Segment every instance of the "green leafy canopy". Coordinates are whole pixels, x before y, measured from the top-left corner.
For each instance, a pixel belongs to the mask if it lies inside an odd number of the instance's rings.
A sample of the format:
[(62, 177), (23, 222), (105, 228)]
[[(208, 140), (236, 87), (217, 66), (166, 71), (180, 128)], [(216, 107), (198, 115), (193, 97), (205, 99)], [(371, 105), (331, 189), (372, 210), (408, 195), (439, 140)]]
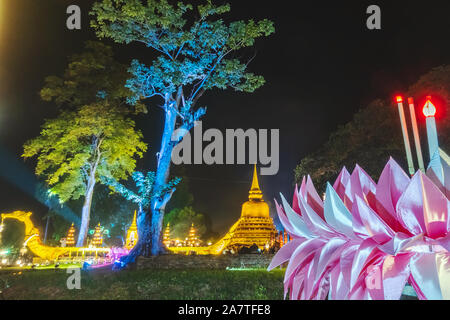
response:
[(192, 123), (200, 118), (205, 112), (204, 108), (193, 109), (197, 100), (207, 90), (215, 88), (223, 89), (232, 88), (238, 91), (252, 92), (264, 84), (264, 77), (247, 72), (248, 61), (242, 61), (234, 55), (242, 49), (253, 46), (257, 38), (270, 35), (275, 31), (273, 23), (266, 19), (259, 21), (235, 21), (228, 24), (218, 17), (230, 11), (230, 5), (214, 5), (211, 0), (195, 5), (179, 2), (173, 4), (166, 0), (150, 0), (146, 1), (132, 0), (104, 0), (95, 3), (90, 14), (97, 18), (90, 23), (100, 38), (110, 38), (118, 43), (140, 42), (155, 50), (159, 55), (149, 67), (136, 60), (132, 62), (130, 71), (134, 76), (127, 81), (127, 86), (134, 94), (128, 101), (135, 103), (141, 99), (160, 95), (168, 106), (172, 101), (182, 105), (177, 111), (187, 129), (192, 128)]
[[(142, 157), (147, 148), (146, 144), (142, 141), (142, 134), (135, 130), (135, 122), (127, 117), (132, 109), (124, 104), (132, 92), (124, 87), (126, 79), (130, 76), (126, 67), (114, 60), (112, 48), (99, 42), (88, 41), (83, 52), (69, 57), (69, 63), (61, 77), (51, 76), (46, 78), (45, 85), (40, 93), (42, 100), (53, 102), (62, 109), (56, 119), (46, 120), (39, 136), (24, 144), (23, 158), (37, 157), (36, 174), (45, 178), (47, 183), (51, 188), (51, 193), (58, 195), (61, 202), (65, 202), (71, 199), (77, 199), (86, 194), (88, 184), (97, 182), (101, 176), (112, 177), (116, 179), (126, 179), (134, 170), (136, 163), (135, 157)], [(136, 108), (135, 112), (143, 109)]]
[(47, 182), (51, 187), (51, 192), (58, 195), (62, 202), (72, 199), (77, 199), (85, 194), (90, 175), (94, 171), (97, 182), (101, 176), (125, 179), (134, 171), (136, 163), (135, 156), (142, 157), (147, 148), (146, 144), (142, 140), (142, 134), (134, 129), (135, 125), (131, 119), (127, 119), (123, 113), (110, 106), (106, 101), (85, 106), (75, 111), (65, 111), (55, 119), (47, 120), (43, 126), (40, 136), (27, 142), (24, 146), (23, 158), (29, 158), (37, 156), (37, 165), (35, 171), (37, 175), (45, 177)]

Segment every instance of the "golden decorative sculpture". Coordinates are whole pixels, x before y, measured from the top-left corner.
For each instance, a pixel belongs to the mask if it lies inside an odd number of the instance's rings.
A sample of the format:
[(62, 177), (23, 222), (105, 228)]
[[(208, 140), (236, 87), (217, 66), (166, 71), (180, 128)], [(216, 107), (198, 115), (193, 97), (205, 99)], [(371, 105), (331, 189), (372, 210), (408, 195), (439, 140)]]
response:
[(52, 247), (43, 245), (40, 239), (39, 230), (34, 225), (30, 217), (33, 212), (14, 211), (16, 212), (1, 214), (2, 222), (6, 219), (15, 219), (25, 224), (25, 231), (24, 246), (26, 245), (34, 255), (44, 260), (54, 261), (63, 256), (67, 256), (71, 257), (81, 255), (82, 258), (87, 253), (95, 252), (95, 256), (99, 252), (107, 254), (111, 250), (107, 248), (98, 248), (92, 249), (88, 248), (68, 247)]

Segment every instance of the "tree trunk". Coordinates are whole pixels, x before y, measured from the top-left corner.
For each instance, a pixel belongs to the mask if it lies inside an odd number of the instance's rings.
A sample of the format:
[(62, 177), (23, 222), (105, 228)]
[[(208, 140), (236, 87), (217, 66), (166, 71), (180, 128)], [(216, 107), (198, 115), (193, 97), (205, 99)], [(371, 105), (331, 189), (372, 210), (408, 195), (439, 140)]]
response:
[(152, 209), (151, 230), (151, 255), (155, 256), (158, 255), (163, 252), (163, 247), (161, 239), (161, 234), (162, 224), (164, 216), (164, 208), (157, 204), (155, 204), (155, 206), (153, 210)]
[[(155, 192), (161, 192), (164, 187), (167, 183), (169, 177), (173, 145), (172, 141), (171, 141), (175, 128), (177, 114), (175, 108), (166, 108), (165, 113), (165, 123), (157, 167), (154, 188)], [(161, 232), (164, 215), (165, 206), (172, 196), (169, 194), (163, 197), (156, 197), (152, 199), (150, 208), (152, 216), (151, 219), (151, 255), (159, 255), (163, 250), (161, 238)]]
[(78, 238), (76, 246), (79, 247), (83, 247), (86, 239), (89, 226), (90, 216), (90, 212), (92, 201), (93, 193), (96, 182), (96, 171), (101, 158), (101, 154), (100, 148), (102, 144), (103, 139), (97, 137), (93, 137), (93, 141), (92, 146), (94, 150), (94, 157), (95, 161), (90, 164), (90, 169), (85, 196), (85, 199), (82, 210), (82, 219)]
[(49, 221), (50, 217), (48, 215), (47, 218), (45, 230), (44, 239), (43, 243), (46, 244), (48, 229)]
[[(138, 256), (148, 257), (160, 254), (163, 250), (161, 238), (161, 231), (164, 214), (165, 205), (171, 199), (171, 193), (163, 197), (156, 197), (151, 201), (150, 208), (150, 212), (146, 212), (141, 208), (139, 208), (137, 219), (138, 239), (137, 243), (127, 256), (121, 258), (121, 268), (135, 261)], [(166, 108), (165, 115), (165, 123), (160, 150), (158, 157), (157, 167), (155, 181), (153, 188), (155, 192), (160, 192), (167, 182), (169, 175), (172, 152), (173, 148), (171, 140), (175, 127), (176, 117), (176, 111), (170, 108)]]
[(82, 219), (77, 242), (76, 247), (83, 247), (86, 239), (89, 226), (90, 216), (90, 211), (91, 207), (94, 188), (96, 183), (95, 178), (95, 171), (91, 173), (89, 180), (85, 196), (85, 200), (82, 209)]
[(137, 222), (138, 241), (131, 251), (130, 251), (128, 255), (123, 257), (120, 261), (125, 265), (135, 262), (136, 257), (141, 256), (151, 256), (151, 223), (150, 214), (142, 210), (140, 207), (136, 218)]

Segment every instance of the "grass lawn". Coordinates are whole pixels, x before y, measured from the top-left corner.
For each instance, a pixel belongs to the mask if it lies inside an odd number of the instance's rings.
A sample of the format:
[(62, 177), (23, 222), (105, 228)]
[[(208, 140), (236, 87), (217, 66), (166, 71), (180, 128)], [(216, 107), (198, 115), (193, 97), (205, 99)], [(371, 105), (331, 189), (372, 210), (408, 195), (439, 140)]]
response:
[(81, 290), (67, 290), (66, 281), (70, 275), (64, 270), (6, 270), (0, 271), (0, 299), (162, 299), (184, 299), (188, 300), (207, 299), (283, 299), (283, 284), (284, 270), (276, 269), (268, 273), (264, 268), (254, 270), (134, 270), (112, 271), (97, 270), (81, 272)]

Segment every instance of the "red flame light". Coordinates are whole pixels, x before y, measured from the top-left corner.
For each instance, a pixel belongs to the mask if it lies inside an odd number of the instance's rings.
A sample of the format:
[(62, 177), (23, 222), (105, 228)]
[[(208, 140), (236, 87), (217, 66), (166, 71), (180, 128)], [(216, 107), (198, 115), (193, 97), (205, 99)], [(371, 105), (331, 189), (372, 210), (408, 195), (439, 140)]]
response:
[(427, 100), (423, 108), (423, 113), (425, 116), (426, 117), (434, 117), (436, 113), (436, 108), (432, 102), (431, 101), (431, 96), (427, 96)]

